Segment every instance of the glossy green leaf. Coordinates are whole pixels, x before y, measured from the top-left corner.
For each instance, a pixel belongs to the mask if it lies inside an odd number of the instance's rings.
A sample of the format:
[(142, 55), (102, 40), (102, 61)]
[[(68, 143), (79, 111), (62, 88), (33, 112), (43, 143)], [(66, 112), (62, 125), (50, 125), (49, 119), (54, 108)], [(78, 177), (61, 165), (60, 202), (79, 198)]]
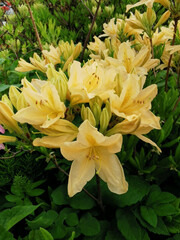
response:
[(157, 226), (157, 216), (155, 212), (152, 208), (145, 206), (141, 206), (140, 208), (140, 212), (143, 219), (152, 226), (155, 227)]
[(100, 231), (100, 225), (97, 219), (94, 217), (89, 213), (88, 213), (84, 215), (83, 215), (80, 220), (79, 226), (83, 235), (88, 236), (93, 236), (97, 235)]

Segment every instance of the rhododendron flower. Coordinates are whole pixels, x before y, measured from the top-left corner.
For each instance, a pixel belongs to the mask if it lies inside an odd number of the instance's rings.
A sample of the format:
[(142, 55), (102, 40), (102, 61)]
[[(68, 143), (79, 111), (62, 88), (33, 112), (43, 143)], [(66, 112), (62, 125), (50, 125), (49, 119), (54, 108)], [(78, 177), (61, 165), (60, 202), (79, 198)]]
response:
[(156, 66), (159, 62), (159, 60), (157, 59), (151, 59), (151, 53), (149, 48), (145, 46), (143, 46), (139, 52), (136, 52), (135, 49), (131, 48), (131, 44), (128, 42), (124, 42), (120, 44), (117, 56), (117, 59), (109, 57), (108, 56), (105, 60), (111, 65), (117, 68), (120, 66), (124, 66), (128, 74), (129, 73), (135, 73), (140, 75), (144, 75), (147, 74), (147, 71)]
[(40, 80), (37, 82), (40, 89), (38, 92), (28, 81), (24, 81), (24, 86), (22, 90), (22, 91), (24, 95), (25, 99), (29, 105), (29, 106), (18, 111), (13, 117), (13, 118), (21, 123), (28, 123), (34, 125), (39, 125), (43, 128), (47, 128), (48, 127), (57, 121), (58, 119), (63, 118), (66, 110), (66, 108), (63, 102), (61, 102), (57, 91), (54, 85), (49, 82), (42, 81), (42, 87), (39, 82), (41, 82)]
[(70, 96), (71, 104), (74, 105), (80, 103), (84, 103), (89, 102), (89, 100), (96, 96), (99, 96), (102, 100), (106, 100), (109, 96), (114, 90), (113, 90), (115, 86), (114, 80), (116, 73), (116, 71), (112, 69), (106, 69), (102, 67), (96, 62), (95, 62), (91, 65), (87, 65), (81, 68), (81, 66), (80, 62), (74, 61), (70, 69), (70, 77), (68, 83), (68, 87), (70, 92)]
[(137, 7), (144, 4), (149, 8), (152, 8), (153, 7), (153, 3), (155, 2), (159, 3), (165, 7), (168, 8), (170, 7), (170, 1), (168, 0), (142, 0), (137, 3), (133, 4), (128, 4), (126, 7), (126, 12), (130, 10), (132, 8)]
[[(139, 82), (133, 76), (129, 76), (126, 82), (125, 82), (120, 96), (113, 94), (110, 97), (111, 110), (115, 115), (125, 120), (117, 124), (114, 128), (110, 129), (107, 133), (109, 135), (119, 132), (125, 134), (133, 134), (141, 139), (146, 142), (148, 142), (154, 146), (161, 152), (157, 145), (147, 138), (141, 135), (149, 133), (153, 129), (160, 129), (159, 118), (154, 115), (150, 110), (151, 106), (151, 102), (157, 94), (157, 85), (153, 84), (142, 90), (140, 87)], [(120, 131), (123, 124), (123, 132)]]
[(14, 113), (12, 109), (5, 103), (2, 101), (0, 101), (0, 124), (2, 124), (5, 128), (9, 130), (9, 132), (13, 132), (14, 131), (18, 134), (23, 134), (23, 132), (21, 128), (19, 127), (17, 122), (13, 118)]
[(68, 141), (68, 142), (72, 141), (76, 138), (78, 133), (78, 129), (74, 124), (67, 120), (63, 119), (59, 119), (53, 124), (47, 128), (42, 128), (38, 126), (33, 125), (33, 127), (40, 131), (42, 133), (46, 135), (48, 135), (41, 138), (37, 138), (33, 141), (33, 145), (36, 146), (43, 146), (49, 148), (60, 148), (60, 145), (65, 142)]
[(128, 189), (128, 184), (125, 179), (123, 169), (119, 160), (115, 153), (119, 152), (121, 150), (122, 140), (122, 135), (118, 134), (108, 137), (103, 135), (95, 128), (90, 124), (88, 120), (86, 120), (79, 126), (79, 132), (77, 136), (77, 140), (73, 142), (66, 142), (60, 146), (61, 152), (64, 157), (68, 160), (73, 161), (70, 171), (68, 185), (68, 193), (70, 197), (74, 196), (76, 193), (80, 192), (87, 182), (91, 180), (95, 174), (95, 171), (99, 175), (102, 180), (106, 182), (110, 191), (119, 194), (125, 193)]
[(18, 67), (14, 70), (21, 72), (25, 72), (35, 70), (39, 70), (43, 72), (46, 72), (47, 68), (46, 64), (48, 63), (45, 59), (41, 59), (37, 54), (38, 53), (34, 53), (33, 56), (33, 58), (30, 57), (30, 60), (31, 64), (27, 62), (21, 58), (20, 57), (20, 61), (18, 63)]

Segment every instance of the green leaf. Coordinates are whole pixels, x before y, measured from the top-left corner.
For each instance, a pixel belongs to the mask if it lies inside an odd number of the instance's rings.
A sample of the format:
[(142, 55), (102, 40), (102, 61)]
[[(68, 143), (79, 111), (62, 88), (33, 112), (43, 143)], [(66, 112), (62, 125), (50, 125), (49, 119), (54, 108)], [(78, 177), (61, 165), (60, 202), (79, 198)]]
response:
[(157, 216), (153, 209), (149, 207), (145, 206), (141, 206), (140, 209), (141, 216), (142, 216), (144, 220), (152, 226), (155, 227), (157, 226)]
[(156, 204), (158, 205), (153, 205), (153, 208), (157, 215), (160, 216), (169, 216), (175, 214), (177, 214), (177, 209), (173, 206), (175, 205), (169, 204)]
[(76, 226), (77, 225), (79, 221), (78, 216), (76, 213), (72, 213), (68, 214), (68, 215), (65, 221), (66, 221), (67, 225), (72, 226)]
[(7, 230), (8, 230), (12, 227), (17, 223), (27, 216), (35, 211), (40, 205), (34, 206), (35, 205), (30, 205), (28, 206), (17, 206), (10, 209), (7, 209), (1, 212), (0, 215), (0, 225), (1, 225)]
[(90, 213), (86, 213), (88, 214), (83, 215), (80, 220), (79, 226), (81, 230), (82, 234), (84, 234), (86, 236), (93, 236), (97, 235), (100, 231), (100, 225), (97, 219), (93, 217)]
[(55, 220), (58, 216), (58, 215), (55, 211), (51, 210), (50, 210), (46, 212), (43, 212), (33, 220), (32, 221), (26, 220), (28, 224), (28, 226), (32, 229), (39, 229), (40, 227), (47, 228), (52, 225)]
[(60, 186), (53, 191), (51, 195), (53, 202), (54, 203), (58, 205), (63, 205), (68, 204), (69, 199), (67, 193), (67, 185), (62, 185)]
[(38, 189), (33, 189), (30, 191), (28, 193), (29, 196), (33, 197), (41, 195), (46, 191), (42, 189), (40, 189), (36, 188)]
[(141, 230), (140, 226), (136, 220), (135, 216), (130, 212), (124, 211), (126, 210), (118, 209), (116, 213), (117, 223), (119, 231), (120, 231), (125, 238), (127, 240), (141, 240)]
[(148, 183), (146, 182), (141, 178), (137, 176), (128, 176), (127, 179), (129, 186), (127, 193), (120, 195), (115, 194), (111, 193), (108, 189), (103, 195), (103, 200), (109, 204), (118, 206), (119, 207), (131, 206), (131, 205), (135, 204), (143, 199), (144, 196), (147, 195), (150, 189), (150, 187)]
[(52, 236), (46, 229), (42, 228), (40, 228), (40, 231), (42, 235), (44, 240), (54, 240)]
[(0, 240), (15, 240), (12, 234), (12, 233), (9, 232), (1, 226), (0, 227)]
[(153, 227), (149, 224), (142, 218), (140, 213), (139, 213), (138, 209), (135, 209), (133, 212), (136, 217), (139, 221), (143, 227), (147, 228), (150, 232), (152, 232), (156, 234), (167, 235), (169, 235), (169, 232), (164, 222), (161, 217), (158, 216), (157, 218), (158, 222), (157, 220), (157, 226), (155, 228)]
[(41, 230), (33, 230), (29, 233), (28, 240), (54, 240), (54, 239), (50, 233), (46, 230), (42, 228), (39, 229)]
[(79, 209), (84, 210), (92, 209), (95, 205), (95, 201), (84, 192), (83, 191), (79, 193), (74, 196), (75, 197), (70, 198), (69, 202), (71, 207), (75, 209)]
[(9, 85), (1, 84), (0, 87), (0, 92), (2, 92), (9, 88), (11, 85)]
[(147, 203), (145, 203), (149, 206), (153, 206), (155, 204), (159, 204), (168, 203), (172, 202), (176, 200), (176, 197), (172, 194), (168, 192), (162, 192), (158, 190), (156, 191), (157, 190), (150, 192), (149, 197), (148, 195)]

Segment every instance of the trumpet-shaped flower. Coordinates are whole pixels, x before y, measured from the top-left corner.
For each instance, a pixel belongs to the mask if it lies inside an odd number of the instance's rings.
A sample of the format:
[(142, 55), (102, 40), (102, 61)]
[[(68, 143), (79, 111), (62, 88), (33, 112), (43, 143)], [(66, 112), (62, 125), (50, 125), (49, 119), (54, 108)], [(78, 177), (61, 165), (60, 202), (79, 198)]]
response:
[(117, 59), (109, 57), (108, 56), (105, 60), (111, 65), (117, 68), (120, 66), (124, 66), (128, 74), (129, 73), (135, 73), (139, 75), (144, 75), (152, 68), (156, 66), (159, 62), (159, 60), (157, 59), (151, 59), (151, 55), (149, 47), (143, 46), (139, 52), (136, 52), (135, 49), (131, 48), (131, 44), (128, 42), (124, 42), (120, 44), (117, 56)]
[(53, 124), (47, 128), (42, 128), (38, 126), (33, 125), (34, 127), (42, 133), (46, 135), (48, 135), (41, 138), (37, 138), (33, 141), (33, 145), (36, 146), (43, 146), (49, 148), (60, 148), (61, 144), (67, 141), (69, 142), (74, 140), (77, 136), (78, 132), (78, 129), (74, 124), (67, 120), (63, 119), (59, 119)]
[(0, 124), (1, 124), (11, 132), (15, 131), (18, 134), (23, 134), (23, 132), (21, 128), (19, 127), (17, 122), (13, 118), (14, 113), (12, 109), (5, 103), (2, 101), (0, 101)]
[(87, 182), (91, 180), (95, 174), (95, 171), (99, 175), (101, 179), (107, 183), (109, 189), (113, 192), (119, 194), (125, 193), (128, 189), (128, 183), (126, 182), (122, 166), (118, 158), (115, 153), (119, 152), (121, 150), (122, 140), (122, 135), (118, 134), (108, 137), (103, 135), (95, 128), (90, 124), (88, 120), (85, 120), (79, 128), (79, 132), (77, 136), (77, 140), (73, 142), (66, 142), (60, 146), (61, 152), (64, 157), (68, 160), (73, 161), (70, 171), (68, 185), (68, 193), (70, 197), (74, 196), (76, 193), (80, 192)]
[[(23, 87), (22, 91), (25, 98), (25, 99), (29, 105), (28, 107), (19, 110), (13, 117), (13, 118), (21, 123), (28, 123), (34, 125), (39, 125), (43, 128), (47, 128), (48, 127), (54, 123), (60, 118), (64, 118), (64, 114), (66, 110), (66, 108), (63, 102), (61, 102), (57, 91), (54, 85), (53, 85), (49, 82), (45, 82), (44, 80), (41, 87), (41, 84), (39, 85), (40, 91), (38, 91), (26, 80)], [(37, 83), (41, 82), (39, 79)]]
[(152, 8), (153, 7), (153, 3), (155, 2), (159, 3), (165, 7), (168, 8), (170, 7), (170, 1), (168, 0), (142, 0), (137, 3), (135, 4), (128, 4), (126, 7), (126, 12), (130, 10), (132, 8), (137, 7), (144, 4), (149, 8)]
[(35, 70), (39, 70), (43, 72), (46, 72), (47, 68), (46, 65), (47, 63), (45, 59), (41, 59), (35, 52), (32, 59), (30, 56), (30, 60), (31, 64), (27, 62), (21, 58), (20, 57), (20, 61), (18, 63), (18, 67), (14, 70), (21, 72), (25, 72)]
[(106, 69), (102, 67), (96, 62), (95, 62), (91, 65), (87, 65), (82, 68), (81, 67), (80, 62), (74, 61), (70, 69), (70, 76), (68, 84), (68, 86), (70, 93), (71, 104), (74, 105), (80, 103), (84, 103), (89, 102), (89, 100), (96, 96), (99, 96), (102, 100), (106, 100), (113, 91), (115, 84), (114, 80), (116, 73), (116, 71), (112, 69)]
[[(118, 96), (114, 94), (110, 97), (111, 110), (115, 115), (125, 120), (118, 124), (107, 132), (107, 136), (119, 132), (125, 134), (133, 134), (143, 140), (147, 142), (148, 140), (141, 134), (147, 134), (153, 129), (160, 129), (159, 118), (154, 115), (150, 110), (151, 106), (151, 102), (157, 94), (157, 87), (155, 84), (151, 85), (146, 88), (142, 90), (139, 84), (138, 79), (136, 79), (131, 75), (124, 84), (121, 94)], [(160, 151), (156, 144), (149, 140), (150, 145), (151, 144), (157, 147), (158, 150)]]

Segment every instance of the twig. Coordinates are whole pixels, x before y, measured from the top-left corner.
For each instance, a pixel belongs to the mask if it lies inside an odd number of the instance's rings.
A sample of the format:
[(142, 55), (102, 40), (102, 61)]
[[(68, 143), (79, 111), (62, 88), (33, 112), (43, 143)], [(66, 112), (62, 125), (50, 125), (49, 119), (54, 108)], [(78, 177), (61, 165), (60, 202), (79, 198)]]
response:
[(92, 31), (94, 25), (98, 12), (100, 6), (101, 0), (99, 0), (98, 3), (96, 11), (94, 16), (92, 22), (91, 26), (87, 35), (85, 41), (83, 48), (83, 49), (80, 60), (81, 62), (84, 56), (84, 53), (87, 46), (88, 40), (89, 42), (90, 35)]
[(29, 6), (29, 1), (27, 0), (25, 0), (26, 4), (27, 4), (30, 15), (31, 20), (33, 25), (33, 27), (35, 31), (36, 37), (39, 44), (39, 46), (42, 52), (43, 50), (41, 42), (37, 28), (35, 22), (31, 9), (30, 4)]
[[(69, 176), (70, 175), (59, 166), (56, 158), (54, 154), (53, 157), (55, 158), (51, 159), (52, 161), (58, 169), (60, 171), (66, 175), (68, 178)], [(82, 190), (90, 197), (93, 199), (100, 205), (100, 204), (97, 198), (95, 197), (84, 188)]]
[(81, 0), (82, 3), (88, 11), (92, 17), (93, 19), (94, 16), (92, 12), (91, 11), (83, 1), (84, 0)]
[[(22, 150), (19, 151), (14, 153), (10, 156), (8, 157), (0, 157), (1, 161), (3, 159), (9, 159), (13, 158), (18, 154), (22, 152)], [(23, 151), (24, 153), (29, 151), (30, 150), (25, 150)]]
[(102, 200), (102, 197), (100, 183), (100, 179), (98, 174), (96, 174), (96, 181), (97, 185), (98, 197), (98, 201), (101, 208), (102, 212), (104, 212), (104, 208)]
[[(168, 79), (170, 68), (172, 58), (173, 54), (171, 54), (169, 59), (168, 64), (166, 75), (165, 82), (165, 89), (166, 93), (168, 89), (167, 82), (168, 84)], [(177, 28), (178, 20), (178, 18), (175, 18), (174, 21), (175, 21), (174, 26), (174, 33), (172, 43), (171, 45), (173, 46), (175, 42)]]

